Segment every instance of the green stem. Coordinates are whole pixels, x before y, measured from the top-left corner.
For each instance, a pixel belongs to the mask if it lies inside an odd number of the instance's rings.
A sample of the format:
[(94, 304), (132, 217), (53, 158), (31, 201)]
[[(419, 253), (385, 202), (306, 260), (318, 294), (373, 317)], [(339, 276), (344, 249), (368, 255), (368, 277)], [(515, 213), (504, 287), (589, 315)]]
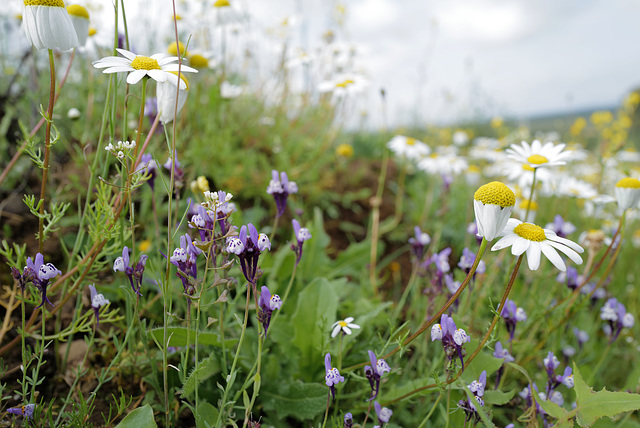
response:
[(331, 393), (331, 391), (329, 391), (327, 399), (327, 403), (324, 418), (322, 428), (325, 428), (327, 419), (328, 417), (328, 413), (330, 405)]
[(27, 374), (28, 363), (26, 357), (26, 348), (25, 339), (26, 335), (25, 330), (25, 321), (26, 317), (25, 312), (25, 303), (24, 288), (22, 291), (21, 307), (22, 317), (21, 343), (22, 349), (22, 376), (23, 374), (22, 383), (22, 395), (24, 401), (27, 397), (26, 372)]
[(50, 159), (51, 135), (51, 128), (53, 120), (53, 112), (55, 101), (55, 64), (53, 54), (53, 50), (49, 48), (50, 82), (50, 92), (49, 103), (47, 113), (45, 132), (45, 138), (44, 142), (45, 146), (45, 151), (43, 165), (42, 180), (40, 196), (39, 219), (39, 252), (43, 254), (44, 234), (44, 214), (45, 200), (47, 184)]
[(537, 168), (534, 168), (533, 175), (532, 185), (531, 186), (531, 190), (524, 219), (522, 219), (523, 222), (527, 222), (527, 221), (531, 206), (533, 202), (533, 195), (535, 190), (535, 186), (537, 177), (536, 171), (537, 173)]

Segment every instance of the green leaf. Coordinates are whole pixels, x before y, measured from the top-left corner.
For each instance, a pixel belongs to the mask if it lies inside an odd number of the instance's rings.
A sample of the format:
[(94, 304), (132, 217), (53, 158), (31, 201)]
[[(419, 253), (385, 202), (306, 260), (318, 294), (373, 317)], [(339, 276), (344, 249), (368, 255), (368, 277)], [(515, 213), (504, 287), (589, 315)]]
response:
[(210, 356), (198, 362), (197, 367), (194, 368), (189, 375), (184, 384), (181, 393), (182, 397), (187, 397), (191, 396), (200, 383), (212, 376), (220, 372), (220, 365), (218, 359), (213, 352)]
[(150, 405), (147, 404), (144, 406), (136, 409), (129, 413), (115, 428), (157, 428), (153, 415), (153, 411)]
[(486, 390), (483, 396), (483, 398), (486, 404), (503, 405), (507, 403), (514, 397), (516, 391), (514, 388), (513, 390), (506, 392), (501, 391), (497, 390)]
[(485, 407), (478, 405), (475, 396), (471, 392), (466, 384), (460, 378), (456, 382), (457, 386), (463, 389), (466, 394), (469, 401), (475, 403), (475, 407), (478, 414), (486, 426), (496, 428), (495, 424), (491, 420), (487, 414)]
[(573, 369), (574, 383), (574, 389), (576, 394), (577, 414), (577, 421), (580, 426), (585, 427), (589, 427), (598, 419), (606, 416), (611, 417), (623, 412), (632, 411), (640, 409), (640, 394), (635, 394), (623, 392), (614, 392), (603, 390), (595, 393), (584, 381), (574, 361)]
[(334, 283), (329, 281), (325, 278), (316, 278), (299, 293), (295, 312), (290, 320), (294, 331), (291, 342), (299, 351), (299, 358), (302, 373), (315, 373), (317, 368), (323, 366), (323, 356), (321, 350), (329, 331), (322, 330), (335, 321), (338, 303), (338, 299)]
[(198, 404), (197, 427), (201, 428), (208, 428), (214, 426), (215, 422), (218, 418), (218, 410), (214, 406), (207, 402), (201, 399)]
[(280, 418), (284, 418), (289, 415), (295, 416), (299, 420), (310, 420), (321, 414), (325, 411), (329, 390), (327, 386), (319, 383), (309, 383), (295, 382), (290, 384), (284, 384), (278, 392), (269, 391), (263, 390), (261, 396), (264, 397), (264, 406), (266, 410), (270, 410)]
[[(168, 330), (169, 341), (168, 346), (183, 347), (187, 345), (187, 328), (178, 326), (173, 327), (169, 327)], [(210, 345), (218, 347), (222, 346), (218, 333), (214, 332), (207, 332), (199, 331), (198, 336), (199, 345)], [(163, 328), (160, 328), (151, 329), (150, 334), (161, 344), (163, 340)], [(196, 331), (192, 330), (189, 334), (191, 344), (195, 344), (195, 337)], [(236, 343), (236, 340), (232, 339), (225, 340), (225, 346), (230, 347)]]

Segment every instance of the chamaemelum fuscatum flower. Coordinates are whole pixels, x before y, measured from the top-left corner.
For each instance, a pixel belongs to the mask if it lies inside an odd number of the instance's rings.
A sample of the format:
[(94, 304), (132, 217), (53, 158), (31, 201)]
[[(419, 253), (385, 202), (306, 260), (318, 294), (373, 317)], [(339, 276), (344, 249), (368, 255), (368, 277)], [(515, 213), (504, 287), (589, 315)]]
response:
[(618, 181), (615, 187), (615, 194), (618, 205), (621, 211), (624, 211), (630, 208), (638, 207), (640, 200), (640, 180), (631, 177), (627, 177)]
[(78, 46), (78, 38), (63, 0), (24, 0), (23, 17), (23, 28), (30, 43), (37, 49), (51, 49), (58, 48), (62, 50), (68, 50)]
[(506, 151), (508, 157), (520, 163), (525, 164), (534, 169), (542, 167), (565, 165), (567, 160), (571, 158), (573, 152), (569, 151), (564, 151), (565, 145), (564, 143), (556, 145), (552, 142), (548, 142), (543, 144), (538, 140), (534, 140), (530, 145), (523, 140), (520, 145), (512, 144)]
[(89, 35), (89, 26), (90, 20), (89, 14), (86, 8), (77, 4), (67, 6), (67, 10), (72, 24), (75, 30), (78, 40), (78, 46), (84, 46)]
[(512, 210), (515, 204), (515, 194), (509, 187), (499, 181), (493, 181), (482, 186), (474, 193), (474, 210), (478, 232), (478, 236), (482, 236), (489, 242), (496, 238), (502, 231), (506, 225), (511, 215)]
[[(179, 58), (175, 56), (168, 56), (162, 53), (155, 54), (150, 57), (138, 55), (124, 49), (117, 48), (116, 50), (124, 57), (114, 56), (106, 57), (93, 62), (94, 67), (100, 69), (106, 69), (102, 72), (107, 73), (129, 72), (125, 82), (132, 84), (136, 84), (144, 77), (149, 77), (158, 82), (169, 82), (176, 86), (178, 85), (178, 76), (171, 72), (178, 72), (179, 64), (175, 63)], [(197, 73), (197, 70), (183, 64), (180, 68), (180, 73), (189, 72)], [(180, 89), (186, 89), (187, 85), (184, 81), (180, 81)]]

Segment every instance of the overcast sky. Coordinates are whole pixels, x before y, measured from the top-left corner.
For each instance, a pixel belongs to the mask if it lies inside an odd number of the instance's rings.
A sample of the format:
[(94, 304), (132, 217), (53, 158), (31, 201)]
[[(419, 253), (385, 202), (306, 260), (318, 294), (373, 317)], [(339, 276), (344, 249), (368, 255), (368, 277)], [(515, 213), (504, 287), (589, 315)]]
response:
[[(410, 123), (415, 118), (424, 121), (439, 121), (473, 117), (478, 108), (486, 116), (497, 114), (517, 117), (618, 105), (626, 93), (640, 85), (640, 0), (435, 0), (350, 0), (344, 2), (347, 16), (344, 37), (361, 48), (361, 62), (372, 81), (372, 91), (385, 87), (394, 123)], [(302, 23), (308, 25), (308, 41), (313, 44), (332, 22), (331, 15), (335, 2), (315, 0), (247, 1), (254, 19), (266, 25), (298, 12)]]

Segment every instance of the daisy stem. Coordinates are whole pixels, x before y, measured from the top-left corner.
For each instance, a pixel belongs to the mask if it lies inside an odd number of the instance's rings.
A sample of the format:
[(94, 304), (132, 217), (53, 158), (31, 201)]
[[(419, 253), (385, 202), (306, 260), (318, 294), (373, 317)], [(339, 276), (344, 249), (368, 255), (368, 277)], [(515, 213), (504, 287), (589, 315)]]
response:
[(534, 168), (533, 175), (533, 177), (529, 199), (527, 206), (526, 212), (524, 217), (523, 222), (528, 222), (528, 217), (533, 201), (533, 195), (535, 190), (535, 186), (537, 177), (537, 168)]
[(44, 201), (46, 193), (49, 165), (50, 161), (51, 133), (51, 128), (53, 120), (53, 110), (55, 102), (55, 64), (53, 54), (53, 50), (49, 48), (50, 80), (50, 93), (49, 102), (46, 119), (45, 134), (45, 149), (43, 165), (41, 192), (40, 194), (39, 219), (39, 231), (38, 235), (39, 241), (39, 252), (44, 253), (43, 249), (44, 239)]
[[(145, 110), (146, 86), (149, 78), (145, 76), (142, 80), (141, 102), (138, 128), (136, 138), (137, 142), (141, 141), (143, 121), (144, 117)], [(137, 143), (134, 149), (134, 154), (133, 158), (137, 160), (139, 148), (139, 144)], [(132, 170), (135, 171), (135, 166), (138, 162), (134, 160), (134, 164)]]

